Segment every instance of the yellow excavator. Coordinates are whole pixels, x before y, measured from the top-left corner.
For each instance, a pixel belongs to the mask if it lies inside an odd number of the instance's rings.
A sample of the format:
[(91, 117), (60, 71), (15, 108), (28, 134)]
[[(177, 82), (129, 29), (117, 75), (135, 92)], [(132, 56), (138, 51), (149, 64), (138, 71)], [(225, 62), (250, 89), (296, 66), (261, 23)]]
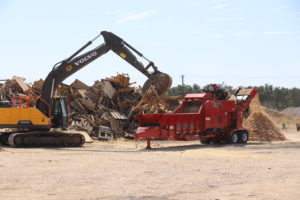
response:
[[(111, 32), (103, 31), (93, 39), (88, 42), (68, 58), (56, 64), (46, 78), (42, 87), (41, 96), (36, 99), (36, 104), (32, 105), (33, 99), (27, 96), (14, 96), (8, 104), (0, 104), (0, 128), (12, 128), (12, 132), (0, 132), (0, 144), (18, 147), (49, 146), (66, 146), (70, 147), (83, 145), (85, 141), (83, 135), (76, 133), (70, 133), (66, 131), (68, 124), (68, 115), (65, 103), (64, 98), (55, 96), (55, 92), (59, 84), (63, 82), (65, 79), (104, 54), (111, 50), (142, 73), (148, 78), (143, 87), (142, 91), (146, 91), (152, 84), (156, 89), (158, 94), (163, 95), (170, 89), (172, 81), (170, 76), (159, 71), (152, 61), (148, 60), (143, 54), (138, 51), (122, 39)], [(91, 50), (79, 55), (78, 54), (92, 44), (92, 43), (102, 35), (104, 39), (104, 43)], [(146, 67), (138, 60), (134, 53), (143, 58), (149, 63)]]

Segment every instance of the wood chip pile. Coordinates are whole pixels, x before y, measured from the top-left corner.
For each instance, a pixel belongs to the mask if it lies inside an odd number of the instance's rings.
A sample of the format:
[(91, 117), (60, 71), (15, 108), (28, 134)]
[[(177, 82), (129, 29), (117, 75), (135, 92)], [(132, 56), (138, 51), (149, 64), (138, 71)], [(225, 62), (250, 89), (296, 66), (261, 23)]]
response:
[[(136, 115), (140, 113), (160, 113), (169, 112), (170, 109), (169, 104), (177, 107), (178, 97), (160, 97), (157, 93), (154, 87), (150, 87), (143, 95), (140, 87), (133, 87), (129, 77), (127, 74), (118, 74), (118, 75), (98, 81), (95, 81), (92, 86), (88, 86), (79, 80), (75, 80), (71, 85), (61, 84), (57, 90), (55, 95), (61, 96), (65, 97), (66, 103), (69, 111), (71, 128), (77, 130), (87, 131), (90, 135), (98, 137), (99, 134), (104, 127), (109, 128), (115, 137), (127, 136), (131, 137), (137, 127)], [(9, 80), (3, 80), (0, 84), (0, 101), (8, 103), (13, 95), (40, 95), (43, 83), (43, 80), (39, 80), (31, 84), (26, 84), (22, 78), (16, 77)]]
[(282, 132), (275, 124), (273, 120), (269, 117), (267, 113), (265, 113), (263, 108), (260, 103), (258, 96), (256, 96), (254, 100), (251, 102), (250, 107), (250, 115), (245, 118), (244, 122), (244, 126), (249, 132), (249, 140), (252, 141), (265, 141), (269, 142), (274, 141), (279, 141), (286, 140), (286, 138)]
[(245, 128), (250, 132), (250, 136), (249, 140), (254, 141), (265, 141), (269, 142), (274, 141), (279, 141), (286, 140), (286, 138), (279, 128), (275, 126), (273, 122), (267, 115), (262, 112), (254, 112), (246, 119), (245, 124)]

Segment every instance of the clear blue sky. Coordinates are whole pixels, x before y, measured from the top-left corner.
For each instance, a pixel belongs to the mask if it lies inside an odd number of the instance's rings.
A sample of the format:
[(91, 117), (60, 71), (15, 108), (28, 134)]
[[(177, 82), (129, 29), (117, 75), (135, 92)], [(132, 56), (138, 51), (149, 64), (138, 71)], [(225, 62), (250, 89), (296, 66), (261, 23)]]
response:
[[(71, 0), (67, 1), (53, 0), (44, 1), (36, 0), (0, 0), (0, 48), (1, 68), (0, 79), (10, 78), (14, 75), (23, 76), (30, 82), (46, 77), (54, 64), (70, 55), (103, 30), (108, 30), (118, 35), (141, 52), (148, 58), (154, 61), (161, 71), (169, 73), (173, 79), (173, 86), (181, 83), (180, 75), (185, 74), (185, 84), (191, 84), (196, 83), (202, 86), (209, 83), (223, 83), (235, 86), (261, 85), (267, 83), (277, 86), (292, 87), (300, 87), (300, 0), (200, 0), (159, 0), (143, 1), (139, 0), (117, 1), (95, 1), (89, 0), (81, 1)], [(128, 73), (132, 81), (142, 85), (146, 79), (143, 75), (113, 53), (109, 52), (65, 81), (70, 84), (76, 77), (90, 85), (96, 80), (121, 73)], [(95, 42), (94, 47), (102, 43), (103, 39), (101, 38)]]

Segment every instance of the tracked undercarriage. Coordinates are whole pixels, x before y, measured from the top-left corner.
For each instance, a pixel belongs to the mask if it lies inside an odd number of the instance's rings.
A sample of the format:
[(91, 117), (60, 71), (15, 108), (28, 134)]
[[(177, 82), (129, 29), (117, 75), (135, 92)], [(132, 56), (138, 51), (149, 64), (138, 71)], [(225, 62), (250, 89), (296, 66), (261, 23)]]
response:
[(49, 130), (51, 131), (23, 131), (7, 132), (1, 133), (0, 137), (0, 141), (3, 145), (15, 147), (77, 147), (81, 146), (85, 143), (85, 139), (83, 135), (79, 133), (61, 130), (53, 129)]

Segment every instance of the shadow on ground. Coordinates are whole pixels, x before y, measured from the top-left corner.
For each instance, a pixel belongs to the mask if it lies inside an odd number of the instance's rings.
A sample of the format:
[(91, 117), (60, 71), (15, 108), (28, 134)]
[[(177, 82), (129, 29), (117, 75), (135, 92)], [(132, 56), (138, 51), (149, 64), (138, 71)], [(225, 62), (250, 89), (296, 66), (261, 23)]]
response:
[[(94, 144), (78, 147), (37, 147), (23, 148), (26, 149), (41, 149), (57, 151), (89, 152), (110, 153), (128, 153), (151, 152), (155, 152), (182, 151), (200, 149), (211, 149), (209, 148), (218, 149), (222, 149), (233, 150), (237, 148), (245, 148), (250, 150), (257, 149), (267, 149), (265, 150), (272, 149), (300, 149), (300, 142), (291, 141), (283, 142), (270, 143), (264, 142), (252, 142), (245, 144), (234, 144), (236, 145), (228, 144), (210, 144), (206, 145), (200, 144), (189, 144), (187, 145), (181, 144), (173, 146), (162, 146), (168, 143), (167, 141), (162, 141), (162, 143), (152, 143), (152, 149), (146, 149), (134, 148), (134, 143), (132, 148), (125, 149), (121, 149), (114, 147), (119, 145), (115, 144), (111, 146), (92, 145)], [(8, 150), (14, 148), (14, 147), (1, 146), (3, 150)], [(156, 146), (158, 145), (163, 145), (160, 147)]]

